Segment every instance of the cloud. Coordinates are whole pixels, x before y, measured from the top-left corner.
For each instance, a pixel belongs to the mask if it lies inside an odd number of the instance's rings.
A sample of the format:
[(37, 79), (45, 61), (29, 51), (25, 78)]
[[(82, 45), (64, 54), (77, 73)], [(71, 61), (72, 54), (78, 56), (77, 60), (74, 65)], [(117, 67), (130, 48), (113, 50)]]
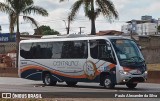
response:
[(131, 19), (129, 20), (134, 19), (139, 19), (142, 17), (140, 16), (146, 15), (150, 15), (154, 17), (157, 17), (157, 13), (160, 8), (159, 4), (160, 6), (160, 4), (159, 0), (151, 0), (153, 1), (147, 0), (139, 0), (137, 3), (135, 0), (132, 0), (131, 2), (130, 0), (130, 4), (128, 1), (128, 5), (125, 5), (124, 9), (121, 9), (124, 11), (120, 11), (120, 15), (122, 19), (123, 16), (123, 19), (129, 19), (127, 20)]
[[(159, 0), (115, 0), (111, 0), (115, 5), (115, 7), (119, 13), (119, 21), (116, 20), (115, 22), (111, 23), (108, 22), (104, 17), (100, 16), (96, 21), (96, 26), (97, 32), (100, 30), (108, 30), (112, 29), (117, 30), (121, 30), (121, 25), (125, 24), (126, 21), (134, 19), (139, 19), (144, 15), (150, 15), (154, 17), (152, 18), (158, 18), (159, 16), (160, 4)], [(34, 0), (35, 4), (44, 8), (49, 12), (49, 16), (48, 17), (44, 17), (37, 15), (30, 15), (38, 21), (40, 25), (48, 25), (52, 28), (62, 33), (66, 33), (66, 28), (65, 24), (63, 20), (67, 21), (68, 14), (72, 5), (75, 1), (76, 0), (66, 0), (66, 2), (64, 2), (60, 3), (59, 0)], [(91, 24), (89, 19), (84, 16), (84, 11), (82, 7), (78, 13), (78, 14), (74, 22), (71, 23), (71, 33), (78, 33), (79, 31), (79, 27), (86, 27), (81, 30), (86, 33), (90, 33), (91, 28)], [(35, 33), (34, 32), (34, 27), (27, 23), (28, 24), (20, 24), (20, 31), (27, 31), (31, 34)], [(0, 12), (0, 20), (1, 24), (9, 24), (8, 17), (8, 15)], [(2, 32), (9, 32), (8, 26), (6, 25), (2, 25)], [(19, 22), (23, 22), (22, 18)], [(3, 1), (5, 0), (1, 0), (0, 2)]]

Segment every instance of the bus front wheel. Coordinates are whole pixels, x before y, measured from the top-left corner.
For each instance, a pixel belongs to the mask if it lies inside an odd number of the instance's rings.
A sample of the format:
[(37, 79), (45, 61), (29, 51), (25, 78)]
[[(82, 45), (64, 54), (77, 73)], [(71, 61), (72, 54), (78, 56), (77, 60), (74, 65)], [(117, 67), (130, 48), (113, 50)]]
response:
[(126, 86), (131, 89), (134, 89), (137, 85), (137, 83), (127, 83)]
[(105, 76), (103, 80), (103, 84), (104, 88), (111, 89), (115, 87), (115, 85), (112, 81), (110, 76), (108, 75), (106, 76)]
[(44, 76), (43, 81), (46, 86), (51, 86), (56, 85), (57, 81), (53, 81), (52, 76), (51, 78), (51, 74), (47, 73), (48, 74), (44, 74)]
[(74, 86), (79, 82), (76, 82), (66, 81), (66, 84), (69, 86)]

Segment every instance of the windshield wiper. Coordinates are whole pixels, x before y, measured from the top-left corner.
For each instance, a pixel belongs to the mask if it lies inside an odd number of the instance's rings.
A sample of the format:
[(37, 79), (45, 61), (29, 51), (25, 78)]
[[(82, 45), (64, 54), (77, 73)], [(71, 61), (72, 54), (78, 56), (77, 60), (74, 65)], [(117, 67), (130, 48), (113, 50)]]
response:
[(131, 61), (127, 59), (124, 59), (120, 61), (123, 63), (136, 63), (133, 61)]
[(146, 61), (142, 58), (138, 56), (133, 56), (135, 57), (130, 57), (129, 60), (132, 60), (136, 62), (144, 62)]

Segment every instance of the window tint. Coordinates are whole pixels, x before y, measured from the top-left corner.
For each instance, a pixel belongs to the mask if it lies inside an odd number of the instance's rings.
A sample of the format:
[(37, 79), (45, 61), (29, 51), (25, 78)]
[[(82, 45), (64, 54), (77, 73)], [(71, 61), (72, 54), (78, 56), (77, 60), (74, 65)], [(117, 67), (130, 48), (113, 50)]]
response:
[(40, 43), (22, 43), (21, 46), (20, 52), (20, 56), (26, 59), (46, 59), (57, 58), (61, 58), (61, 53), (62, 51), (61, 46), (62, 48), (62, 43), (58, 42), (46, 42), (42, 43), (38, 42)]
[(87, 41), (65, 41), (62, 48), (62, 58), (68, 59), (77, 58), (77, 59), (82, 58), (87, 58), (88, 54), (87, 56), (88, 52), (87, 45)]
[(22, 43), (20, 49), (20, 56), (26, 59), (56, 59), (64, 58), (68, 59), (75, 58), (87, 58), (87, 52), (88, 54), (87, 47), (87, 41), (67, 41), (63, 42), (46, 42), (40, 43), (42, 42), (36, 43)]
[(106, 61), (110, 62), (115, 63), (115, 59), (113, 59), (114, 57), (114, 55), (112, 51), (111, 50), (107, 50), (108, 48), (107, 49), (108, 46), (106, 42), (106, 40), (90, 40), (90, 49), (91, 57), (95, 59), (105, 60)]

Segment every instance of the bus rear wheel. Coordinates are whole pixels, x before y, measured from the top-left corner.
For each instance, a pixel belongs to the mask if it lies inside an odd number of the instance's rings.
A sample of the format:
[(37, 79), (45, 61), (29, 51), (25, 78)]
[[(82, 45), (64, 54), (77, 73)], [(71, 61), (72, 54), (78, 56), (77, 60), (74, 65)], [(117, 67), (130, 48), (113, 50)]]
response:
[(126, 86), (131, 89), (134, 89), (137, 85), (137, 83), (127, 83)]
[(108, 89), (112, 89), (116, 86), (115, 85), (112, 81), (110, 76), (108, 75), (104, 77), (103, 80), (103, 84), (104, 88)]
[(72, 82), (74, 81), (70, 82), (72, 81), (66, 81), (66, 84), (69, 86), (74, 86), (79, 82)]
[(48, 74), (44, 74), (43, 81), (46, 86), (51, 86), (56, 85), (57, 81), (53, 81), (52, 76), (51, 78), (51, 74), (47, 73)]

